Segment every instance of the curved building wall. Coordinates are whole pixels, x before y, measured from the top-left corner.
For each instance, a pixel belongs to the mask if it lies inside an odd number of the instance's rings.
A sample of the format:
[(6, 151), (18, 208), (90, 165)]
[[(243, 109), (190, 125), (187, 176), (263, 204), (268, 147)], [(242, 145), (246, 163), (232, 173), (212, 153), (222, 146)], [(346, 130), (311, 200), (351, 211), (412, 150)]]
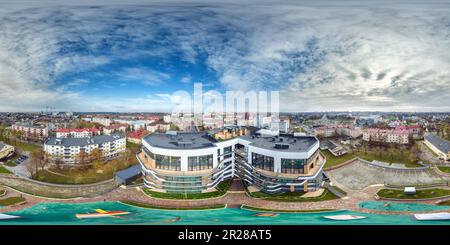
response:
[[(254, 185), (262, 191), (268, 193), (276, 193), (294, 191), (313, 191), (320, 188), (322, 180), (323, 157), (319, 153), (319, 141), (317, 140), (304, 151), (269, 149), (253, 145), (251, 140), (239, 138), (216, 142), (211, 146), (198, 149), (176, 149), (151, 146), (144, 138), (142, 151), (137, 156), (143, 167), (145, 185), (158, 191), (169, 192), (199, 192), (212, 191), (221, 181), (231, 178), (236, 175), (250, 185)], [(161, 167), (161, 158), (171, 161), (174, 157), (179, 166), (167, 168)], [(254, 156), (267, 156), (263, 158), (269, 162), (268, 167), (264, 164), (258, 164), (257, 160), (262, 160)], [(192, 163), (198, 164), (199, 161), (203, 167), (193, 167)], [(207, 155), (213, 158), (199, 158)]]
[[(143, 150), (138, 154), (138, 158), (144, 170), (144, 184), (148, 187), (159, 191), (170, 192), (203, 192), (213, 190), (222, 181), (231, 178), (234, 174), (234, 167), (232, 163), (232, 158), (227, 158), (220, 152), (223, 150), (216, 146), (199, 149), (168, 149), (152, 146), (143, 140)], [(179, 167), (172, 167), (170, 163), (168, 169), (160, 159), (168, 159), (172, 160), (174, 158), (179, 161)], [(223, 147), (230, 147), (224, 143)]]

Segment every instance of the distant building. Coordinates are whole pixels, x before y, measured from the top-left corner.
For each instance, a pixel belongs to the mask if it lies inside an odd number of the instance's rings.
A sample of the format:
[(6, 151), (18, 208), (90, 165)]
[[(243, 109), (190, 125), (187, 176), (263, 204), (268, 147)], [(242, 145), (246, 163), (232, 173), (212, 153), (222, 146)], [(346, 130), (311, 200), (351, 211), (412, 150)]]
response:
[(13, 155), (15, 150), (15, 148), (13, 146), (6, 144), (5, 143), (0, 141), (0, 159), (3, 159)]
[(404, 130), (408, 131), (408, 133), (412, 135), (416, 138), (420, 136), (422, 132), (422, 127), (419, 125), (409, 125), (407, 126), (399, 126), (395, 127), (395, 130)]
[(374, 142), (393, 143), (398, 144), (409, 144), (409, 137), (411, 134), (408, 130), (400, 129), (388, 129), (372, 128), (368, 128), (370, 129), (365, 129), (363, 132), (363, 141)]
[(101, 135), (87, 138), (49, 138), (44, 144), (44, 151), (54, 160), (61, 160), (65, 164), (75, 164), (81, 162), (81, 152), (85, 152), (86, 161), (94, 149), (99, 149), (101, 153), (101, 157), (104, 159), (111, 159), (117, 157), (120, 153), (125, 151), (126, 147), (126, 140), (124, 136), (118, 135)]
[(92, 120), (92, 122), (102, 124), (100, 125), (106, 126), (110, 126), (112, 122), (112, 120), (108, 118), (100, 117), (93, 117)]
[(354, 127), (350, 125), (328, 125), (330, 126), (319, 127), (314, 129), (314, 134), (317, 136), (323, 137), (344, 136), (348, 136), (353, 138), (357, 138), (361, 136), (362, 134), (362, 130), (358, 127)]
[(141, 142), (142, 138), (148, 134), (148, 131), (144, 129), (139, 129), (128, 133), (127, 137), (127, 141), (137, 144), (141, 144)]
[(48, 128), (44, 126), (38, 126), (34, 125), (31, 123), (16, 123), (11, 126), (12, 130), (23, 133), (24, 138), (31, 138), (41, 140), (43, 140), (48, 137)]
[(117, 125), (112, 125), (104, 127), (103, 128), (103, 132), (105, 135), (109, 135), (114, 133), (125, 132), (127, 131), (128, 125), (126, 124), (115, 124)]
[(438, 155), (440, 159), (442, 159), (446, 161), (450, 161), (450, 141), (445, 140), (441, 138), (434, 134), (429, 134), (424, 137), (424, 143), (434, 152)]
[(170, 123), (163, 122), (159, 121), (160, 122), (154, 122), (146, 126), (148, 127), (146, 127), (147, 131), (154, 133), (152, 132), (165, 132), (170, 130)]
[(81, 129), (69, 128), (61, 128), (56, 130), (56, 137), (59, 138), (82, 138), (95, 136), (100, 134), (100, 130), (96, 128), (85, 128)]

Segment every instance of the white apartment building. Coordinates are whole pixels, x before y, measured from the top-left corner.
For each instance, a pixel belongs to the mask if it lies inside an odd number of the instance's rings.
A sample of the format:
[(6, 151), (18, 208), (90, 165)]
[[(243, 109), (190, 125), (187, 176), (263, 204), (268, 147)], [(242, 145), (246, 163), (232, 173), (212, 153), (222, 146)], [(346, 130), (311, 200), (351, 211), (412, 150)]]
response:
[(56, 130), (56, 137), (59, 138), (85, 138), (94, 136), (100, 134), (100, 130), (95, 128), (89, 128), (77, 129), (71, 128), (73, 129), (65, 128), (61, 128)]
[(126, 151), (126, 137), (119, 135), (102, 135), (98, 136), (83, 138), (49, 138), (44, 144), (44, 151), (54, 160), (60, 159), (65, 164), (77, 164), (80, 160), (80, 153), (85, 152), (87, 156), (95, 149), (99, 149), (104, 159), (111, 159), (117, 157), (122, 152)]
[(374, 142), (394, 143), (397, 144), (409, 144), (410, 132), (406, 130), (390, 129), (386, 129), (370, 128), (363, 131), (363, 141)]
[(314, 133), (316, 136), (327, 137), (337, 136), (339, 135), (344, 136), (348, 136), (353, 138), (357, 138), (361, 136), (362, 132), (361, 128), (357, 127), (354, 127), (350, 125), (332, 125), (328, 126), (320, 127), (314, 129)]
[(124, 124), (120, 124), (118, 125), (114, 125), (103, 127), (103, 132), (105, 135), (109, 135), (115, 133), (122, 132), (126, 132), (128, 125)]
[(100, 125), (106, 126), (110, 126), (112, 122), (112, 120), (108, 118), (98, 117), (93, 117), (92, 120), (92, 122), (102, 124)]

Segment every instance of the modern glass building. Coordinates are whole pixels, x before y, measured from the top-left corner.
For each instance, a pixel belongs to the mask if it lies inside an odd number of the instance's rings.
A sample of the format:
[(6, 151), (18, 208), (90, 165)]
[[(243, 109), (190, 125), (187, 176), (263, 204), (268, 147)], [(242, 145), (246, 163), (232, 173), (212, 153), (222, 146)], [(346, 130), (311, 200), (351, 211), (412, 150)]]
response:
[(310, 136), (279, 135), (274, 137), (264, 137), (256, 133), (250, 133), (245, 127), (232, 127), (214, 132), (169, 132), (165, 134), (151, 134), (142, 140), (143, 148), (136, 156), (141, 164), (144, 177), (144, 182), (147, 187), (157, 191), (179, 193), (194, 193), (214, 191), (216, 186), (222, 181), (237, 176), (247, 184), (267, 193), (295, 192), (299, 191), (304, 192), (317, 190), (320, 186), (322, 181), (322, 169), (325, 160), (319, 152), (319, 142), (317, 138)]

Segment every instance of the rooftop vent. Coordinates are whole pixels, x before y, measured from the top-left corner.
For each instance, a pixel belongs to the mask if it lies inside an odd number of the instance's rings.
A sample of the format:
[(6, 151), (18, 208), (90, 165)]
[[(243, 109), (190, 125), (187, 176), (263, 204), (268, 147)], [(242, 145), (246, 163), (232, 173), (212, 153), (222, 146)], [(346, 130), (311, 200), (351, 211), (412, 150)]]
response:
[(178, 144), (177, 142), (178, 146), (185, 148), (191, 147), (192, 146), (192, 142), (178, 142)]
[(287, 144), (276, 143), (275, 146), (276, 149), (289, 149), (289, 145)]

